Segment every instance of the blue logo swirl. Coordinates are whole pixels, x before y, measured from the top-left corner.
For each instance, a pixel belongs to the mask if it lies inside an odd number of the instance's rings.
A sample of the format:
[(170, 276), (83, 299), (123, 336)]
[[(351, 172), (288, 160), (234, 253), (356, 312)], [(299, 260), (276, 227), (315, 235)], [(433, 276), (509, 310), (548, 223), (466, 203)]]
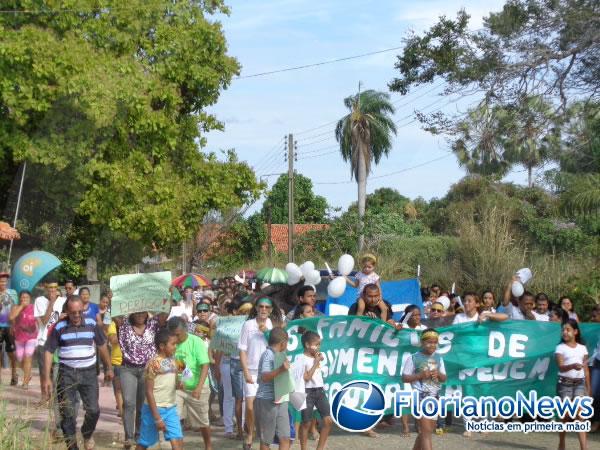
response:
[[(354, 432), (361, 432), (369, 430), (377, 424), (384, 415), (385, 405), (385, 400), (384, 393), (379, 385), (368, 381), (353, 381), (344, 385), (341, 390), (336, 393), (331, 404), (331, 414), (332, 418), (339, 427), (347, 431)], [(352, 400), (357, 406), (349, 406)]]

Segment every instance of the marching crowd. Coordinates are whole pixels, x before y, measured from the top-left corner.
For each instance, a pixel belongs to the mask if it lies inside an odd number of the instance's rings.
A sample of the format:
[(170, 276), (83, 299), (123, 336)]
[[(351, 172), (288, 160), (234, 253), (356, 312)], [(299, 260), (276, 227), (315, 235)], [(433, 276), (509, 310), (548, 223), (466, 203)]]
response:
[[(174, 449), (182, 449), (185, 433), (200, 433), (206, 450), (211, 449), (211, 424), (223, 425), (227, 439), (240, 439), (243, 450), (251, 449), (256, 440), (263, 450), (274, 444), (285, 450), (297, 439), (302, 450), (306, 450), (309, 437), (317, 439), (317, 450), (324, 450), (332, 425), (328, 397), (324, 389), (322, 366), (327, 363), (320, 351), (320, 336), (313, 331), (303, 330), (301, 341), (305, 352), (291, 365), (284, 355), (288, 339), (285, 322), (324, 314), (317, 308), (315, 287), (308, 285), (299, 287), (293, 308), (289, 310), (261, 291), (262, 287), (230, 278), (214, 280), (211, 286), (182, 288), (180, 301), (173, 303), (170, 313), (137, 312), (125, 317), (110, 317), (111, 291), (102, 292), (99, 304), (90, 302), (90, 290), (69, 280), (63, 284), (64, 295), (56, 282), (45, 283), (45, 294), (35, 298), (27, 291), (15, 292), (8, 288), (9, 273), (0, 273), (0, 338), (11, 362), (11, 386), (19, 383), (17, 365), (22, 369), (21, 387), (28, 390), (34, 358), (39, 368), (42, 398), (54, 409), (56, 438), (61, 435), (69, 449), (77, 449), (76, 420), (81, 405), (85, 413), (81, 431), (85, 450), (95, 448), (93, 436), (100, 414), (98, 401), (100, 373), (103, 382), (112, 384), (117, 412), (122, 421), (124, 437), (123, 448), (145, 449), (156, 444), (161, 431)], [(420, 398), (437, 395), (446, 377), (443, 361), (435, 352), (438, 339), (436, 328), (462, 322), (518, 320), (554, 321), (562, 324), (561, 341), (555, 352), (559, 373), (557, 392), (561, 396), (593, 395), (595, 399), (594, 428), (600, 424), (600, 347), (590, 356), (581, 341), (578, 318), (570, 298), (562, 297), (555, 304), (543, 293), (532, 294), (526, 290), (516, 299), (511, 292), (512, 279), (499, 302), (492, 291), (462, 293), (460, 297), (435, 285), (421, 288), (422, 304), (407, 306), (399, 322), (393, 321), (391, 304), (383, 299), (374, 255), (365, 255), (361, 260), (361, 270), (346, 281), (358, 289), (360, 295), (348, 313), (381, 319), (399, 329), (420, 329), (422, 348), (404, 363), (402, 379), (419, 392)], [(209, 344), (219, 318), (234, 315), (245, 317), (236, 351), (227, 354), (210, 349)], [(288, 371), (294, 371), (305, 383), (306, 401), (299, 412), (284, 400), (275, 398), (274, 379)], [(420, 419), (414, 448), (428, 450), (432, 445), (432, 433), (443, 432), (444, 422)], [(600, 323), (600, 305), (596, 305), (590, 320)], [(587, 448), (586, 433), (579, 433), (581, 449)], [(409, 433), (408, 417), (402, 416), (403, 432)], [(389, 426), (391, 422), (386, 416), (379, 426)], [(565, 448), (563, 433), (558, 448)]]

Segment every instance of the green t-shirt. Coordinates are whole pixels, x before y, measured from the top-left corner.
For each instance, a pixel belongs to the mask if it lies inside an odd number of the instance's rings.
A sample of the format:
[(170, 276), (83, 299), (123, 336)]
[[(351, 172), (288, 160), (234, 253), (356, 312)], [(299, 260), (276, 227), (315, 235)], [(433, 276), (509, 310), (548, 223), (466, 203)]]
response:
[[(196, 388), (200, 380), (200, 374), (202, 369), (202, 365), (210, 363), (207, 345), (198, 336), (188, 333), (187, 339), (182, 343), (177, 345), (175, 355), (175, 359), (184, 361), (186, 367), (190, 369), (193, 375), (190, 379), (184, 381), (184, 388), (187, 390), (192, 390)], [(207, 375), (205, 382), (205, 387), (209, 384)]]

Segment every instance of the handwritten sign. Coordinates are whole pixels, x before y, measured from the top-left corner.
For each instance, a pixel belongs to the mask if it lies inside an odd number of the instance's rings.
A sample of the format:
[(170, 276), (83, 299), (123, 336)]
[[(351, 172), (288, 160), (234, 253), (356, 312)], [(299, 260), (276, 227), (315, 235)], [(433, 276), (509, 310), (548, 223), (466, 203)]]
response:
[(221, 351), (227, 355), (237, 355), (238, 351), (237, 347), (241, 332), (242, 327), (247, 318), (246, 316), (235, 316), (231, 317), (219, 317), (217, 323), (215, 333), (210, 342), (210, 349)]
[(113, 317), (131, 314), (131, 313), (148, 311), (155, 312), (169, 312), (171, 307), (169, 291), (171, 280), (171, 274), (168, 270), (163, 272), (120, 275), (110, 277), (110, 287), (113, 293), (111, 308), (111, 314)]

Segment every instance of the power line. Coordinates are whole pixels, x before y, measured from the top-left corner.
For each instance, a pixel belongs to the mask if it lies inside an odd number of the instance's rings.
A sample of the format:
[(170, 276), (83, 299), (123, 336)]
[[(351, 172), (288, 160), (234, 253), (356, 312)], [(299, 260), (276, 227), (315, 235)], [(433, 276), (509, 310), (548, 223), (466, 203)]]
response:
[[(378, 176), (368, 177), (368, 180), (371, 180), (383, 178), (395, 175), (409, 171), (432, 163), (449, 157), (454, 155), (450, 153), (445, 155), (413, 166), (396, 171), (381, 175)], [(350, 184), (354, 184), (356, 181), (341, 181), (337, 182), (316, 182), (312, 184), (319, 185), (327, 185)]]
[(324, 153), (318, 154), (305, 156), (305, 157), (298, 158), (298, 160), (312, 159), (336, 153), (339, 153), (339, 150), (335, 150)]
[(315, 63), (291, 67), (269, 71), (252, 74), (248, 75), (243, 75), (233, 78), (236, 79), (242, 79), (251, 78), (275, 74), (285, 72), (298, 70), (330, 64), (374, 55), (388, 52), (401, 49), (404, 47), (393, 47), (385, 49), (351, 56), (339, 58), (331, 60), (323, 61)]

